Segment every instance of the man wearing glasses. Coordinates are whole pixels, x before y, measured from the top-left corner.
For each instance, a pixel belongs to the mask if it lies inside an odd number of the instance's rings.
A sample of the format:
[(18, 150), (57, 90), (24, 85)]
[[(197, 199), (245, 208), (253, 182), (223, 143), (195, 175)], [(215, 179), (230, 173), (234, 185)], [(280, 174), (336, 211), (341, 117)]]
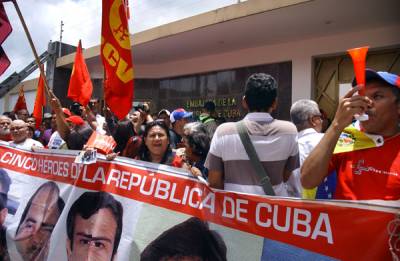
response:
[[(302, 99), (295, 102), (291, 107), (290, 112), (291, 120), (296, 126), (298, 133), (299, 159), (300, 157), (300, 167), (308, 156), (314, 148), (320, 141), (324, 135), (321, 133), (323, 126), (323, 119), (319, 109), (318, 104), (314, 101), (306, 99)], [(289, 180), (290, 189), (292, 196), (301, 197), (303, 190), (300, 181), (300, 168), (299, 168), (294, 171)], [(315, 197), (316, 188), (310, 191)]]

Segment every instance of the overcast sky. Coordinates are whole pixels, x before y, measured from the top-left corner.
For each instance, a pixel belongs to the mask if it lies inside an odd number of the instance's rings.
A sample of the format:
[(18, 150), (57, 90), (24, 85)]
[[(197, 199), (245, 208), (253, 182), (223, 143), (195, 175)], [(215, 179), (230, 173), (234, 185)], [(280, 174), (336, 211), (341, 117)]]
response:
[[(18, 2), (33, 39), (39, 55), (45, 51), (50, 40), (54, 41), (58, 41), (60, 36), (60, 21), (64, 22), (63, 42), (73, 45), (77, 45), (79, 39), (82, 39), (82, 44), (84, 48), (99, 45), (100, 41), (101, 17), (101, 0), (19, 0)], [(222, 7), (233, 4), (238, 2), (238, 0), (129, 0), (130, 6), (131, 18), (129, 23), (131, 33), (142, 31), (154, 27)], [(11, 61), (11, 64), (7, 71), (0, 78), (0, 83), (9, 75), (15, 71), (18, 72), (34, 60), (33, 55), (13, 5), (11, 2), (5, 2), (4, 5), (13, 28), (13, 32), (5, 41), (2, 46)]]

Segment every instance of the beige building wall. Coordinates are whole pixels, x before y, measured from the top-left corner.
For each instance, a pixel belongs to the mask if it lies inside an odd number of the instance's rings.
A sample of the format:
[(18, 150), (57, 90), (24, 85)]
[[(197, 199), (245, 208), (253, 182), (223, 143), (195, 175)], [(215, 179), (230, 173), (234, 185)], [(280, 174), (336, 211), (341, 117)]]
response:
[(382, 49), (400, 45), (400, 41), (398, 32), (400, 32), (400, 26), (386, 27), (369, 30), (334, 35), (327, 37), (308, 39), (287, 43), (283, 43), (239, 50), (230, 52), (184, 60), (175, 61), (167, 63), (154, 65), (136, 65), (136, 74), (138, 78), (160, 78), (183, 75), (241, 67), (253, 65), (274, 63), (285, 61), (292, 61), (292, 101), (312, 97), (313, 83), (313, 57), (320, 56), (327, 56), (337, 54), (343, 54), (347, 49), (362, 46), (369, 45), (371, 49)]

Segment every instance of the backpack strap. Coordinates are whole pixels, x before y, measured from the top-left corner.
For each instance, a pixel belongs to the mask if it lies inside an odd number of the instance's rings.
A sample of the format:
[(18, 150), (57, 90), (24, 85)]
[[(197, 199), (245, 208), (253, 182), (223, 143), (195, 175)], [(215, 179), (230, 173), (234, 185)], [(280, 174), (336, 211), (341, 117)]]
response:
[(261, 163), (253, 145), (250, 138), (248, 134), (248, 132), (243, 120), (242, 121), (236, 122), (236, 127), (242, 143), (251, 162), (254, 168), (257, 175), (260, 179), (260, 184), (263, 188), (264, 191), (266, 195), (270, 195), (275, 196), (275, 193), (271, 184), (270, 179), (266, 171)]

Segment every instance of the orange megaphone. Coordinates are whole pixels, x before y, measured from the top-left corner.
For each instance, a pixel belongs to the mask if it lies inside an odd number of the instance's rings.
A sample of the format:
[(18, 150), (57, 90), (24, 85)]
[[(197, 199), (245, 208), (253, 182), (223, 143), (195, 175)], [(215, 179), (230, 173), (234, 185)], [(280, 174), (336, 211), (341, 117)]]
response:
[(351, 57), (353, 62), (356, 80), (358, 85), (362, 85), (362, 89), (359, 92), (360, 95), (365, 95), (365, 73), (366, 61), (366, 57), (368, 50), (368, 46), (363, 47), (355, 48), (347, 50)]

